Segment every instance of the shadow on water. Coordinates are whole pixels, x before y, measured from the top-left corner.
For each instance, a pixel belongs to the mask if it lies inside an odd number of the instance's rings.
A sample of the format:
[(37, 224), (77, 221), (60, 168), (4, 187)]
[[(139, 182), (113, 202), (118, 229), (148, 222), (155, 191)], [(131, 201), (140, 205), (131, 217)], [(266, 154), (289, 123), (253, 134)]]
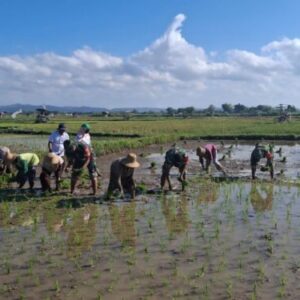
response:
[(88, 204), (96, 204), (97, 202), (97, 198), (93, 196), (88, 196), (84, 197), (77, 197), (62, 199), (56, 202), (56, 208), (60, 208), (58, 209), (65, 208), (71, 208), (75, 209), (80, 208)]

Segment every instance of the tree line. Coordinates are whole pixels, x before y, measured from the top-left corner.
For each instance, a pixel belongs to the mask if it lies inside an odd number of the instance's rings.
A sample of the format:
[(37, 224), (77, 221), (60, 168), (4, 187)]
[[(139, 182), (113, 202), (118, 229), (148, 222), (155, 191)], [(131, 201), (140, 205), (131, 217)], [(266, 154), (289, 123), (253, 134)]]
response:
[(280, 105), (276, 107), (271, 106), (267, 105), (247, 106), (239, 103), (234, 105), (229, 103), (223, 103), (219, 109), (213, 105), (209, 105), (206, 109), (196, 109), (192, 106), (181, 108), (176, 109), (169, 106), (166, 110), (167, 115), (195, 115), (199, 114), (210, 115), (235, 115), (233, 114), (242, 115), (277, 115), (281, 113), (296, 113), (298, 112), (297, 108), (293, 105)]

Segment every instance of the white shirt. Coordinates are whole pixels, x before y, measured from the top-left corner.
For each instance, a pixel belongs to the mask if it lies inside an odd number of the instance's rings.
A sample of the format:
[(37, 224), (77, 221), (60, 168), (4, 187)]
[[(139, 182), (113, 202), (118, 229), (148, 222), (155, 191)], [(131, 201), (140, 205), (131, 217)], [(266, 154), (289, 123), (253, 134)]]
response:
[(64, 156), (64, 144), (63, 146), (64, 141), (69, 140), (69, 135), (65, 132), (61, 135), (56, 129), (49, 137), (49, 141), (52, 145), (52, 152), (59, 156)]
[(76, 136), (76, 140), (79, 144), (79, 142), (85, 144), (89, 146), (91, 146), (91, 138), (89, 133), (84, 134), (78, 133)]

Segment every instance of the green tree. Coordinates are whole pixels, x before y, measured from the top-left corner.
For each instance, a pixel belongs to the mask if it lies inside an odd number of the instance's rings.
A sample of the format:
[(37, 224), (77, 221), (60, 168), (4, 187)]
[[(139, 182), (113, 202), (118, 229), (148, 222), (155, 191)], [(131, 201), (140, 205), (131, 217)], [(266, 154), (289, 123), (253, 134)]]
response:
[(225, 113), (232, 113), (234, 109), (232, 104), (228, 103), (224, 103), (223, 105), (222, 103), (222, 108)]

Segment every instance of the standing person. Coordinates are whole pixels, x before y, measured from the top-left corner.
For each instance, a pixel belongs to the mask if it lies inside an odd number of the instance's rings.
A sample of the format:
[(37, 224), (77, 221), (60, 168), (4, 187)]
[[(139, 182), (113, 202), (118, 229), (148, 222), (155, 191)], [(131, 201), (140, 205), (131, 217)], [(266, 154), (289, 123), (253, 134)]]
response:
[(64, 155), (64, 142), (67, 140), (69, 140), (69, 136), (67, 132), (66, 131), (66, 127), (64, 123), (60, 123), (58, 127), (49, 137), (48, 144), (48, 148), (50, 153), (52, 152), (57, 155), (61, 157), (65, 156)]
[(78, 143), (82, 143), (86, 144), (91, 147), (91, 142), (90, 129), (90, 125), (87, 123), (83, 123), (85, 124), (82, 124), (76, 136), (76, 140)]
[[(197, 147), (196, 152), (196, 154), (199, 158), (200, 163), (203, 169), (206, 170), (206, 171), (209, 175), (211, 171), (210, 165), (212, 161), (213, 163), (217, 169), (219, 171), (223, 172), (224, 175), (226, 175), (226, 173), (223, 167), (219, 161), (218, 162), (217, 153), (217, 147), (213, 144), (207, 144), (203, 147)], [(205, 163), (204, 165), (204, 161), (205, 159)]]
[(53, 153), (48, 153), (44, 158), (42, 165), (42, 171), (40, 175), (40, 179), (42, 188), (43, 191), (47, 191), (51, 192), (51, 188), (50, 177), (52, 173), (54, 173), (56, 182), (56, 188), (57, 192), (59, 190), (59, 186), (62, 169), (63, 169), (64, 161), (61, 157)]
[(107, 193), (108, 200), (116, 190), (120, 191), (123, 196), (126, 192), (130, 194), (132, 199), (136, 198), (135, 197), (135, 183), (133, 178), (134, 170), (140, 166), (140, 164), (137, 160), (137, 156), (133, 153), (129, 153), (126, 157), (116, 160), (111, 164), (110, 171), (110, 179), (108, 188)]
[(271, 145), (267, 146), (263, 146), (258, 143), (255, 146), (254, 150), (252, 151), (250, 160), (251, 166), (252, 175), (252, 179), (256, 179), (256, 172), (257, 166), (259, 162), (262, 158), (266, 158), (267, 159), (265, 167), (261, 168), (264, 169), (269, 170), (271, 179), (275, 178), (274, 177), (274, 173), (273, 156), (273, 148)]
[(36, 175), (36, 169), (39, 163), (39, 157), (34, 153), (25, 153), (17, 155), (17, 154), (8, 153), (7, 155), (7, 159), (8, 163), (12, 164), (17, 170), (16, 180), (19, 184), (19, 188), (22, 188), (25, 184), (27, 180), (29, 181), (30, 189), (32, 190), (34, 186), (34, 183)]
[(88, 170), (90, 179), (93, 192), (92, 194), (96, 196), (97, 190), (97, 176), (96, 165), (94, 160), (93, 155), (89, 146), (85, 144), (80, 143), (76, 145), (69, 144), (67, 152), (68, 152), (68, 160), (72, 161), (72, 165), (71, 188), (71, 193), (74, 194), (78, 181), (84, 170), (86, 167)]
[(165, 161), (162, 168), (161, 185), (161, 189), (163, 189), (165, 185), (166, 181), (167, 181), (169, 188), (169, 190), (172, 190), (172, 187), (170, 179), (170, 171), (173, 166), (179, 169), (179, 175), (178, 179), (182, 184), (182, 191), (184, 191), (185, 186), (186, 174), (186, 170), (188, 162), (188, 157), (183, 149), (178, 149), (180, 148), (173, 147), (167, 151), (165, 157)]
[[(95, 162), (96, 160), (96, 155), (92, 147), (92, 143), (90, 133), (91, 128), (89, 124), (87, 123), (83, 123), (80, 128), (77, 134), (75, 139), (77, 143), (82, 143), (88, 145), (90, 148), (91, 149), (94, 160)], [(100, 171), (99, 170), (96, 165), (96, 171), (98, 176), (101, 177)]]

